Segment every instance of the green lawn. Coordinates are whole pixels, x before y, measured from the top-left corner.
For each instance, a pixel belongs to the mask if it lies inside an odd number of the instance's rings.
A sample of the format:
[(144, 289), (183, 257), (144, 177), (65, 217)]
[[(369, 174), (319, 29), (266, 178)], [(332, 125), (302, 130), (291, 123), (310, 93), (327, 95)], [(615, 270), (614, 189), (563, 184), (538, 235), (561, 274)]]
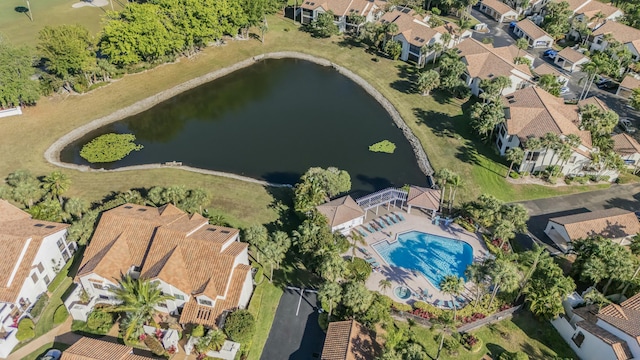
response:
[(54, 328), (54, 315), (55, 311), (59, 306), (63, 305), (62, 296), (72, 284), (72, 278), (66, 277), (62, 283), (58, 287), (51, 295), (48, 303), (44, 309), (35, 327), (35, 334), (36, 338), (44, 334), (50, 330)]
[(256, 360), (260, 359), (261, 354), (268, 337), (278, 304), (283, 290), (270, 283), (265, 279), (262, 283), (255, 288), (248, 310), (252, 313), (256, 321), (256, 332), (248, 350), (248, 360)]
[[(38, 32), (46, 26), (54, 26), (64, 24), (80, 24), (86, 27), (91, 33), (96, 34), (101, 28), (101, 17), (112, 8), (108, 5), (102, 8), (87, 6), (80, 8), (72, 8), (72, 4), (79, 2), (75, 0), (34, 0), (30, 1), (34, 22), (30, 21), (27, 13), (15, 10), (27, 7), (25, 0), (5, 0), (0, 3), (0, 34), (10, 42), (16, 44), (24, 44), (35, 48)], [(124, 0), (113, 0), (114, 9), (119, 10)]]
[(57, 349), (63, 351), (70, 347), (70, 345), (59, 343), (53, 342), (55, 343), (50, 343), (39, 348), (23, 358), (22, 360), (36, 360), (40, 358), (42, 356), (50, 349)]
[[(495, 324), (486, 326), (472, 332), (476, 336), (482, 340), (483, 344), (481, 349), (473, 354), (461, 346), (456, 354), (449, 354), (443, 350), (441, 359), (477, 360), (485, 354), (489, 354), (495, 359), (498, 355), (506, 350), (511, 352), (522, 351), (528, 354), (531, 359), (550, 359), (556, 357), (579, 359), (564, 341), (549, 322), (539, 322), (527, 311), (521, 311), (512, 318), (504, 320)], [(437, 334), (424, 327), (414, 325), (411, 329), (420, 343), (425, 347), (429, 356), (435, 357), (439, 344)], [(404, 323), (400, 325), (406, 328), (408, 324)]]

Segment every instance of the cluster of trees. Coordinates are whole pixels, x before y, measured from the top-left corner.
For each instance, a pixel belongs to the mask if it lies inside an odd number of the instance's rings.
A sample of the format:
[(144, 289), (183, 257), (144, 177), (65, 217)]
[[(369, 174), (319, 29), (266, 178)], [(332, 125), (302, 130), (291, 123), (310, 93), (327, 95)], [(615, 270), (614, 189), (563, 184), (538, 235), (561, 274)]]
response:
[(440, 84), (438, 88), (446, 92), (459, 98), (464, 98), (468, 96), (470, 91), (469, 89), (461, 78), (461, 75), (466, 71), (466, 66), (454, 48), (446, 51), (440, 56), (439, 61)]
[(346, 171), (331, 167), (325, 169), (318, 167), (312, 167), (304, 174), (294, 188), (294, 208), (296, 212), (303, 215), (314, 209), (318, 205), (322, 204), (328, 199), (340, 194), (348, 192), (351, 188), (351, 177)]
[[(141, 3), (129, 2), (122, 11), (107, 13), (102, 32), (94, 37), (82, 25), (62, 25), (54, 27), (47, 26), (40, 31), (36, 54), (32, 53), (28, 48), (10, 45), (0, 40), (0, 83), (8, 84), (0, 94), (0, 106), (33, 105), (42, 93), (46, 94), (61, 88), (71, 91), (82, 92), (125, 72), (173, 60), (180, 55), (189, 56), (211, 43), (220, 40), (226, 35), (247, 37), (249, 28), (255, 26), (260, 28), (264, 37), (266, 30), (265, 15), (276, 11), (287, 5), (285, 0), (153, 0)], [(40, 84), (32, 79), (37, 71), (40, 76)]]
[(550, 35), (557, 39), (562, 37), (570, 30), (571, 26), (568, 20), (573, 16), (573, 12), (569, 8), (569, 3), (565, 1), (560, 2), (550, 2), (546, 7), (544, 21), (541, 27)]
[(613, 142), (611, 138), (611, 134), (618, 123), (619, 119), (618, 114), (611, 110), (604, 110), (592, 104), (588, 104), (580, 108), (581, 122), (581, 127), (586, 130), (590, 131), (593, 145), (598, 147), (601, 152), (611, 151), (613, 148)]
[(582, 71), (587, 73), (579, 99), (585, 99), (587, 96), (595, 79), (600, 75), (604, 75), (613, 78), (620, 79), (624, 76), (626, 68), (631, 64), (633, 56), (629, 49), (623, 44), (612, 39), (610, 34), (606, 34), (604, 39), (610, 42), (605, 51), (598, 51), (590, 55), (590, 61), (582, 65)]
[[(434, 177), (438, 186), (439, 186), (441, 191), (440, 203), (440, 207), (443, 211), (447, 207), (450, 213), (452, 210), (458, 188), (462, 187), (463, 185), (462, 179), (460, 175), (446, 168), (442, 168), (435, 173)], [(446, 198), (446, 204), (444, 203)]]
[(529, 218), (528, 212), (522, 204), (514, 203), (505, 203), (492, 195), (482, 194), (475, 200), (462, 204), (463, 213), (474, 221), (478, 225), (492, 233), (492, 239), (501, 241), (500, 249), (510, 240), (514, 238), (517, 232), (522, 233), (526, 233), (527, 229), (526, 223)]

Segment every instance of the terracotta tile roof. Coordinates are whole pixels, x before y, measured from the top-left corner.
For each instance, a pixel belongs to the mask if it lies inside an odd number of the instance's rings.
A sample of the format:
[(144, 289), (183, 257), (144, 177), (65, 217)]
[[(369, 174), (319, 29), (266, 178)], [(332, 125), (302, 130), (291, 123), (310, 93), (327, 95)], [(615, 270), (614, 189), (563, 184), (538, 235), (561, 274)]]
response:
[(321, 360), (371, 360), (375, 359), (378, 352), (378, 345), (375, 340), (370, 331), (354, 320), (349, 321), (331, 322), (328, 327), (321, 357)]
[(503, 98), (503, 102), (506, 108), (506, 122), (508, 135), (516, 135), (522, 140), (532, 136), (538, 138), (543, 136), (547, 133), (555, 133), (559, 135), (565, 135), (574, 134), (580, 137), (584, 146), (590, 149), (592, 145), (589, 131), (583, 131), (578, 128), (579, 120), (577, 105), (566, 105), (562, 98), (555, 97), (544, 90), (536, 87), (528, 87), (517, 91)]
[(390, 23), (395, 23), (398, 27), (398, 34), (402, 34), (405, 39), (411, 44), (420, 47), (428, 45), (431, 39), (439, 32), (435, 29), (430, 28), (428, 24), (417, 18), (415, 10), (404, 9), (394, 9), (393, 11), (385, 13), (378, 22), (383, 24)]
[(61, 360), (151, 360), (156, 358), (133, 354), (133, 349), (132, 347), (87, 337), (82, 337), (70, 347), (62, 353)]
[(368, 12), (372, 10), (374, 6), (378, 7), (380, 1), (370, 0), (306, 0), (301, 4), (301, 8), (310, 10), (314, 10), (320, 7), (326, 11), (331, 11), (338, 16), (342, 16), (356, 14), (365, 16)]
[(564, 226), (571, 240), (584, 239), (596, 235), (600, 235), (606, 238), (616, 239), (634, 235), (640, 232), (640, 223), (633, 212), (617, 208), (608, 209), (548, 219), (550, 221)]
[(602, 340), (607, 345), (611, 346), (618, 360), (626, 360), (633, 359), (633, 356), (627, 343), (627, 342), (606, 330), (595, 324), (590, 322), (584, 321), (576, 322), (576, 326), (578, 326)]
[(554, 76), (556, 77), (560, 77), (565, 76), (557, 70), (552, 66), (546, 63), (546, 62), (533, 69), (534, 73), (540, 76), (549, 74)]
[(482, 0), (482, 2), (481, 3), (491, 8), (498, 13), (498, 14), (503, 15), (509, 12), (513, 12), (516, 13), (516, 11), (504, 3), (498, 0)]
[(592, 0), (552, 0), (552, 2), (559, 3), (563, 1), (566, 1), (569, 5), (569, 9), (574, 12), (578, 9), (585, 5), (590, 1), (594, 1)]
[(184, 305), (179, 322), (182, 324), (201, 324), (210, 327), (217, 327), (218, 320), (223, 313), (228, 310), (233, 310), (237, 308), (243, 286), (251, 268), (249, 265), (240, 264), (234, 269), (232, 278), (229, 284), (229, 288), (224, 299), (217, 299), (213, 307), (198, 304), (197, 300), (193, 297)]
[(317, 210), (322, 214), (327, 217), (330, 226), (334, 227), (360, 217), (365, 215), (365, 211), (348, 195), (333, 200), (321, 205), (317, 206)]
[(630, 154), (640, 153), (640, 144), (632, 137), (625, 133), (620, 133), (612, 136), (613, 144), (613, 151), (621, 155), (632, 155)]
[(529, 19), (525, 19), (518, 22), (516, 26), (522, 30), (526, 34), (531, 38), (535, 40), (540, 38), (546, 36), (553, 39), (554, 38), (530, 20)]
[(441, 194), (440, 190), (415, 186), (410, 186), (410, 187), (407, 199), (407, 204), (413, 206), (421, 208), (438, 210), (440, 206), (440, 200)]
[(632, 337), (639, 343), (640, 335), (640, 294), (636, 294), (619, 305), (611, 304), (601, 309), (597, 315), (598, 319), (606, 322)]
[(605, 103), (598, 98), (594, 96), (592, 96), (578, 102), (578, 106), (581, 108), (589, 104), (591, 104), (599, 108), (600, 110), (605, 111), (609, 111), (610, 109)]
[(594, 37), (597, 36), (607, 34), (611, 34), (613, 38), (620, 42), (624, 44), (640, 40), (640, 30), (615, 21), (606, 21), (603, 25), (596, 29), (592, 34)]
[(597, 13), (601, 12), (605, 15), (605, 19), (620, 10), (620, 9), (610, 4), (606, 4), (602, 2), (596, 0), (592, 0), (587, 4), (576, 11), (576, 14), (582, 14), (588, 19), (589, 19), (588, 23), (591, 23), (590, 19), (594, 17)]
[(637, 89), (635, 88), (640, 88), (640, 79), (637, 78), (629, 74), (627, 74), (624, 78), (620, 85), (620, 87), (626, 88), (632, 90)]
[(559, 52), (558, 52), (557, 56), (558, 56), (572, 63), (575, 63), (583, 59), (587, 58), (585, 55), (569, 47), (566, 47)]
[[(511, 51), (498, 50), (491, 45), (483, 44), (472, 38), (467, 38), (458, 45), (458, 55), (460, 55), (467, 66), (467, 71), (471, 77), (478, 77), (482, 79), (488, 79), (497, 76), (512, 76), (514, 70), (518, 70), (526, 75), (531, 76), (531, 72), (528, 66), (524, 64), (516, 65), (513, 61), (513, 57), (510, 56), (506, 57), (505, 54), (510, 54)], [(529, 80), (529, 77), (524, 80)]]
[(66, 229), (70, 225), (58, 223), (31, 219), (30, 215), (4, 200), (0, 200), (0, 243), (3, 253), (3, 259), (0, 263), (0, 301), (14, 303), (30, 272), (32, 264), (45, 237)]
[(222, 306), (216, 314), (238, 305), (239, 295), (230, 295), (235, 289), (233, 280), (238, 272), (246, 274), (245, 265), (234, 265), (237, 257), (247, 250), (247, 244), (236, 241), (239, 231), (231, 228), (209, 225), (206, 219), (199, 215), (189, 215), (171, 205), (158, 208), (126, 204), (103, 213), (94, 235), (85, 253), (78, 276), (94, 273), (115, 282), (133, 266), (141, 267), (141, 277), (149, 279), (160, 279), (190, 295), (204, 295), (213, 300), (218, 299), (215, 306)]

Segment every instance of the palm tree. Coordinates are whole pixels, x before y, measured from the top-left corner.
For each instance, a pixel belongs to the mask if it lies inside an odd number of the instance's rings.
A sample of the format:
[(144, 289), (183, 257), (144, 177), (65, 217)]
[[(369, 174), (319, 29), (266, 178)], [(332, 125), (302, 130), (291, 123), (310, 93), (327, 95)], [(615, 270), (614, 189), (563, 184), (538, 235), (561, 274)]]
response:
[(440, 206), (442, 209), (443, 201), (444, 201), (446, 185), (451, 176), (451, 171), (446, 168), (442, 168), (435, 173), (434, 176), (436, 180), (437, 185), (441, 188)]
[(201, 337), (196, 345), (196, 347), (199, 353), (205, 353), (209, 351), (217, 351), (221, 349), (224, 344), (226, 337), (223, 331), (219, 330), (209, 330), (205, 336)]
[(416, 85), (418, 89), (422, 94), (424, 96), (428, 95), (431, 90), (436, 88), (440, 85), (439, 74), (436, 70), (430, 70), (425, 72), (421, 72), (418, 76), (417, 80)]
[(544, 166), (547, 155), (550, 151), (551, 150), (557, 150), (560, 143), (561, 143), (561, 139), (560, 138), (557, 134), (553, 133), (547, 133), (542, 137), (541, 141), (541, 145), (545, 148), (545, 156), (544, 154), (542, 165), (543, 163)]
[(385, 27), (385, 31), (387, 35), (387, 41), (392, 39), (395, 34), (396, 34), (398, 30), (398, 26), (396, 23), (390, 22)]
[(455, 198), (457, 190), (457, 189), (463, 185), (462, 178), (457, 174), (453, 172), (451, 172), (450, 177), (448, 180), (449, 190), (449, 204), (448, 209), (450, 213), (452, 209), (452, 208)]
[[(527, 153), (525, 158), (526, 158), (527, 163), (528, 163), (532, 162), (536, 151), (537, 150), (541, 148), (542, 144), (541, 140), (539, 138), (531, 137), (529, 138), (528, 138), (524, 144)], [(532, 167), (529, 171), (529, 164), (527, 164), (527, 166), (526, 171), (531, 172), (535, 169), (535, 162)]]
[(600, 11), (599, 11), (589, 20), (597, 22), (595, 23), (596, 26), (602, 22), (606, 17), (607, 16)]
[(147, 202), (144, 198), (139, 191), (133, 190), (127, 190), (129, 191), (121, 192), (117, 193), (115, 197), (118, 201), (124, 204), (127, 203), (142, 205), (148, 204), (147, 203)]
[(329, 306), (328, 320), (329, 322), (331, 317), (333, 308), (338, 304), (339, 304), (342, 298), (342, 287), (338, 283), (334, 282), (324, 282), (321, 286), (318, 291), (318, 297), (321, 302)]
[(362, 312), (369, 308), (373, 300), (373, 293), (367, 289), (365, 285), (359, 282), (350, 282), (345, 285), (344, 292), (342, 298), (342, 302), (347, 308), (351, 310), (354, 315)]
[(514, 224), (508, 221), (502, 220), (496, 227), (493, 233), (493, 238), (502, 240), (500, 244), (500, 249), (503, 249), (504, 244), (509, 240), (515, 237), (515, 228)]
[(170, 203), (175, 206), (187, 196), (187, 189), (183, 186), (171, 186), (164, 189), (162, 196), (165, 203)]
[(206, 190), (201, 188), (197, 188), (189, 191), (189, 193), (188, 197), (192, 202), (198, 206), (200, 214), (204, 213), (203, 212), (202, 206), (207, 204), (210, 200), (211, 198), (209, 192)]
[(386, 279), (381, 279), (378, 284), (378, 286), (381, 292), (384, 293), (385, 291), (390, 289), (392, 285), (392, 283), (390, 280)]
[(524, 151), (523, 149), (519, 147), (514, 147), (516, 148), (511, 148), (507, 150), (505, 155), (507, 160), (510, 161), (510, 166), (505, 178), (508, 178), (512, 170), (515, 163), (521, 164), (524, 158)]
[(600, 67), (597, 63), (593, 61), (589, 61), (581, 66), (581, 70), (587, 74), (587, 78), (584, 78), (585, 82), (579, 98), (580, 101), (586, 98), (588, 94), (588, 90), (591, 86), (592, 83), (596, 76), (600, 71)]
[(498, 76), (491, 81), (495, 82), (499, 89), (499, 94), (502, 94), (503, 90), (508, 87), (512, 87), (512, 81), (509, 77), (503, 76)]
[(502, 258), (498, 258), (490, 262), (488, 270), (488, 274), (492, 281), (493, 285), (493, 289), (489, 305), (489, 309), (491, 307), (496, 295), (499, 290), (507, 291), (511, 291), (517, 288), (520, 276), (516, 265), (507, 259)]
[(435, 61), (436, 63), (438, 53), (442, 51), (444, 49), (443, 44), (439, 43), (440, 42), (436, 42), (431, 45), (430, 46), (431, 51), (433, 51), (433, 62), (435, 65)]
[(440, 283), (440, 287), (441, 291), (445, 294), (450, 294), (454, 309), (454, 316), (453, 318), (455, 322), (457, 312), (457, 308), (455, 298), (461, 294), (464, 290), (464, 280), (460, 277), (453, 275), (446, 275)]
[(253, 252), (256, 256), (257, 263), (260, 263), (260, 254), (261, 250), (268, 241), (268, 231), (264, 226), (260, 225), (253, 225), (245, 230), (243, 236), (244, 241), (248, 243), (252, 248)]
[(68, 198), (64, 205), (64, 210), (69, 214), (73, 215), (76, 219), (80, 219), (85, 212), (89, 209), (89, 204), (86, 200), (78, 198)]
[(353, 262), (355, 258), (356, 250), (359, 246), (360, 245), (366, 245), (366, 242), (363, 237), (355, 232), (354, 231), (351, 235), (352, 242), (351, 243), (352, 252), (351, 261)]
[(476, 308), (482, 296), (482, 291), (484, 287), (482, 283), (485, 282), (487, 275), (488, 268), (487, 267), (486, 261), (481, 262), (475, 262), (469, 265), (465, 271), (465, 276), (473, 282), (474, 282), (476, 290), (475, 303)]
[(33, 178), (31, 179), (27, 179), (24, 181), (19, 182), (12, 188), (8, 192), (13, 199), (27, 207), (29, 209), (39, 200), (43, 197), (44, 193), (40, 183), (37, 179)]
[(286, 232), (281, 231), (277, 231), (270, 235), (270, 241), (266, 242), (263, 247), (262, 251), (265, 256), (266, 260), (270, 262), (270, 282), (274, 281), (273, 280), (273, 276), (274, 264), (279, 268), (281, 262), (285, 257), (286, 253), (290, 247), (291, 243), (291, 240)]
[(322, 261), (319, 268), (320, 276), (325, 280), (329, 282), (335, 282), (342, 278), (346, 270), (346, 264), (343, 258), (338, 254), (334, 252), (329, 252), (323, 256)]
[(429, 52), (431, 47), (430, 46), (425, 44), (420, 49), (420, 55), (418, 65), (421, 68), (423, 68), (426, 63), (426, 56), (427, 56)]
[(517, 302), (522, 295), (526, 285), (529, 280), (538, 267), (538, 264), (550, 258), (549, 254), (543, 246), (539, 246), (535, 241), (532, 249), (520, 254), (519, 261), (530, 267), (528, 271), (521, 282), (520, 289), (514, 301)]
[(153, 321), (153, 315), (157, 312), (156, 307), (168, 300), (173, 300), (174, 296), (163, 294), (157, 282), (153, 282), (143, 279), (133, 279), (131, 276), (127, 275), (120, 280), (120, 286), (111, 290), (119, 304), (104, 309), (110, 312), (122, 312), (126, 313), (128, 319), (124, 334), (124, 339), (131, 339), (135, 337), (134, 335), (141, 331), (143, 325)]
[(443, 43), (443, 48), (448, 50), (452, 36), (451, 35), (449, 32), (445, 32), (441, 35), (441, 39)]
[(59, 171), (55, 171), (43, 178), (43, 187), (46, 191), (50, 193), (52, 199), (58, 198), (61, 206), (63, 203), (61, 195), (69, 189), (71, 182), (67, 175)]

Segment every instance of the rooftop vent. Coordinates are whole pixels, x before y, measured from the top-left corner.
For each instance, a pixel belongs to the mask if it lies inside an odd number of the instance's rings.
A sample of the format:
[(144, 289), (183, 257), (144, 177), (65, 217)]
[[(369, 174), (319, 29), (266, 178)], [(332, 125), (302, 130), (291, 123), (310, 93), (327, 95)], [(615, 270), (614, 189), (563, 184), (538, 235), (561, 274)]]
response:
[(217, 230), (214, 228), (207, 228), (207, 231), (215, 232)]
[(56, 227), (53, 225), (49, 225), (45, 227), (48, 229), (51, 229)]
[(33, 226), (38, 227), (42, 227), (45, 225), (41, 223), (38, 223)]
[(144, 208), (139, 208), (141, 209), (137, 209), (137, 211), (144, 212), (148, 210)]
[(230, 232), (226, 230), (221, 230), (221, 233), (225, 234), (229, 234)]
[(129, 205), (123, 207), (126, 209), (132, 209), (133, 207)]
[(407, 7), (403, 8), (402, 10), (399, 10), (403, 13), (407, 14), (412, 10), (409, 8), (405, 8)]

